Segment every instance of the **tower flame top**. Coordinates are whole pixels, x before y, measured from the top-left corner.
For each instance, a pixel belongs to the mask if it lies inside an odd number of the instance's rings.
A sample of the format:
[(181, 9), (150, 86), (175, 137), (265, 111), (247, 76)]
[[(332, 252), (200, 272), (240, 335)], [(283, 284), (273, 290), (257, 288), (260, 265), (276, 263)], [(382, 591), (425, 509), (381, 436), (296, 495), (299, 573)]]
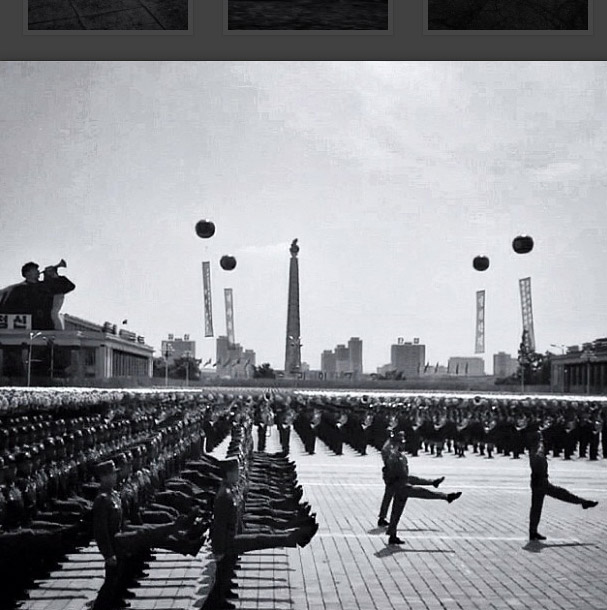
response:
[(293, 257), (296, 257), (299, 251), (299, 247), (297, 244), (298, 240), (297, 238), (292, 241), (290, 248), (290, 252)]

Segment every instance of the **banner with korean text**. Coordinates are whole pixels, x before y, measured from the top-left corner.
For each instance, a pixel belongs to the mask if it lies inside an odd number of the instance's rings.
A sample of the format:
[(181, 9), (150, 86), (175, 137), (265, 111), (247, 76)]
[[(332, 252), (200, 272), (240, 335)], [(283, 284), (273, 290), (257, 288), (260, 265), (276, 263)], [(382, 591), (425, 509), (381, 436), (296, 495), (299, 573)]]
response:
[(213, 329), (212, 308), (211, 288), (210, 267), (210, 262), (206, 261), (202, 263), (203, 282), (204, 304), (204, 317), (205, 337), (214, 337)]
[(226, 326), (226, 330), (228, 341), (229, 350), (233, 348), (235, 344), (234, 318), (233, 305), (233, 294), (231, 288), (225, 288), (224, 291), (225, 304)]
[(526, 277), (528, 278), (519, 279), (519, 284), (521, 303), (523, 330), (527, 331), (526, 335), (527, 349), (533, 353), (535, 350), (535, 342), (531, 290), (531, 277)]
[(475, 346), (475, 353), (484, 353), (485, 349), (485, 290), (476, 291), (476, 323)]

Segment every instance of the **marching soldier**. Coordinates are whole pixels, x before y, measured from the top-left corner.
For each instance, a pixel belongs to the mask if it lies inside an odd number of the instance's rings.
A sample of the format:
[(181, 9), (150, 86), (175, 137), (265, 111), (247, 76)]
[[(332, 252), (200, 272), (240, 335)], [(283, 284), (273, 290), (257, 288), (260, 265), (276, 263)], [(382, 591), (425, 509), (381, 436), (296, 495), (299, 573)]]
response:
[(542, 433), (539, 431), (532, 433), (529, 442), (529, 457), (531, 472), (531, 484), (532, 496), (529, 525), (529, 540), (538, 542), (547, 538), (538, 532), (538, 526), (540, 521), (544, 499), (546, 495), (565, 502), (576, 504), (581, 504), (583, 509), (595, 507), (599, 502), (584, 499), (575, 495), (563, 488), (552, 485), (548, 478), (548, 464), (545, 452)]

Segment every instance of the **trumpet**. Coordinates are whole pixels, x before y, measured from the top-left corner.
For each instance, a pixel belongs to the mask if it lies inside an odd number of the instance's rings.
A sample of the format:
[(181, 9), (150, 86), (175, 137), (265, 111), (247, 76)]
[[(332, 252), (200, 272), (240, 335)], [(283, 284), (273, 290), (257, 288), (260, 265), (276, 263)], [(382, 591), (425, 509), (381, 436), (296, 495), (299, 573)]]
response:
[(45, 273), (49, 272), (52, 274), (56, 275), (57, 273), (58, 268), (66, 268), (67, 264), (65, 260), (61, 259), (56, 265), (48, 266), (44, 268), (43, 273)]

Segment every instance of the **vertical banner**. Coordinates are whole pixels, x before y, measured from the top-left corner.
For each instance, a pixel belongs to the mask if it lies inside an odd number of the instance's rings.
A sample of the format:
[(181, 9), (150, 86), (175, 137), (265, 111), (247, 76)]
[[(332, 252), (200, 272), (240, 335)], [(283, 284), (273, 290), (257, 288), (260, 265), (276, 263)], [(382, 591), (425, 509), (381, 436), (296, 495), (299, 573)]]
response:
[(519, 279), (519, 284), (521, 303), (523, 327), (523, 331), (527, 331), (525, 335), (527, 343), (526, 347), (530, 351), (535, 352), (535, 343), (533, 319), (531, 289), (531, 277)]
[(205, 337), (213, 337), (212, 303), (211, 292), (210, 266), (210, 262), (206, 261), (202, 263), (203, 283), (204, 305), (204, 315)]
[(484, 353), (485, 349), (485, 290), (476, 291), (476, 323), (475, 346), (475, 353)]
[(234, 322), (233, 305), (233, 294), (231, 288), (224, 289), (225, 305), (226, 325), (226, 329), (228, 341), (228, 346), (231, 350), (235, 344)]

